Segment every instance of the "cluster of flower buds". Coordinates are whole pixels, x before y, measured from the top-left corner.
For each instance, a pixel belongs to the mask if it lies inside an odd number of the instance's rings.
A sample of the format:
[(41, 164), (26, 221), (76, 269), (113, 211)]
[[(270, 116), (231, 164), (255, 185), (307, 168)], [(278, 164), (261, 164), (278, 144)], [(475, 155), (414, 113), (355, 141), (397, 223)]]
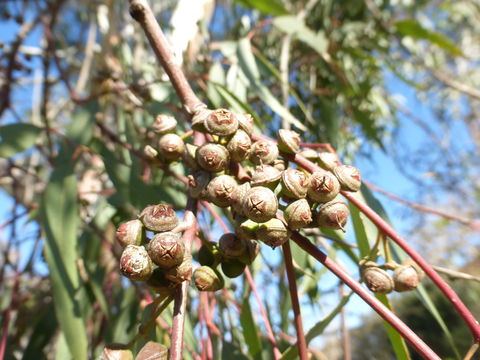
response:
[(116, 233), (117, 239), (124, 249), (120, 259), (120, 269), (123, 275), (134, 281), (145, 281), (154, 290), (158, 292), (166, 291), (176, 284), (190, 278), (192, 272), (191, 257), (186, 251), (181, 235), (176, 231), (179, 227), (179, 220), (172, 206), (167, 204), (148, 205), (142, 210), (138, 218), (124, 223), (119, 226)]
[(387, 294), (393, 291), (400, 292), (410, 291), (416, 289), (420, 282), (424, 277), (424, 273), (418, 265), (411, 259), (407, 259), (400, 265), (395, 265), (393, 272), (393, 277), (385, 270), (374, 264), (367, 264), (360, 267), (361, 276), (366, 285), (371, 291), (376, 293)]

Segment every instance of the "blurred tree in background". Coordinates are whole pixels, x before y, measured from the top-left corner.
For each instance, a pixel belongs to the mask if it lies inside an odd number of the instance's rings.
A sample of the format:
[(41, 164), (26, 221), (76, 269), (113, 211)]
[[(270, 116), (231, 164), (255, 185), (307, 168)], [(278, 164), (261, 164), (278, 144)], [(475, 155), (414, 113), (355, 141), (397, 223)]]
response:
[[(179, 121), (179, 132), (189, 131), (188, 116), (146, 41), (145, 35), (130, 17), (127, 1), (18, 0), (0, 2), (0, 183), (2, 210), (0, 241), (0, 295), (1, 350), (8, 359), (97, 358), (107, 342), (127, 343), (138, 333), (138, 325), (149, 316), (149, 290), (122, 278), (118, 271), (119, 246), (113, 241), (117, 225), (134, 217), (149, 203), (169, 202), (179, 211), (186, 207), (185, 187), (169, 173), (188, 174), (184, 164), (152, 167), (143, 154), (143, 147), (157, 141), (151, 125), (159, 112), (174, 115)], [(197, 95), (212, 108), (225, 107), (254, 115), (257, 132), (273, 136), (281, 127), (299, 131), (305, 142), (331, 144), (345, 162), (373, 161), (376, 153), (383, 153), (412, 184), (400, 194), (394, 185), (386, 190), (412, 202), (426, 204), (434, 212), (408, 211), (408, 237), (430, 263), (455, 268), (475, 260), (478, 255), (479, 210), (480, 134), (480, 5), (477, 1), (343, 0), (237, 0), (151, 1), (153, 9)], [(208, 329), (214, 352), (226, 358), (272, 358), (262, 322), (253, 320), (259, 305), (251, 300), (251, 289), (242, 277), (226, 285), (235, 299), (222, 294), (207, 298), (215, 304), (216, 330)], [(398, 314), (443, 357), (459, 358), (470, 346), (462, 332), (465, 327), (428, 286), (421, 293), (398, 296)], [(269, 249), (262, 249), (262, 257), (251, 266), (282, 352), (292, 345), (293, 327), (284, 273), (284, 263)], [(315, 318), (317, 337), (348, 301), (337, 302), (338, 286), (319, 265), (292, 244), (302, 304)], [(394, 358), (384, 328), (367, 321), (351, 334), (354, 358)], [(346, 246), (345, 241), (359, 244), (359, 233), (366, 232), (371, 243), (374, 239), (367, 220), (359, 230), (358, 226), (344, 234), (331, 231), (328, 239), (313, 234), (332, 257), (340, 256), (356, 275), (357, 249)], [(200, 339), (205, 330), (199, 311), (200, 302), (194, 294), (186, 326), (186, 359), (200, 353)], [(161, 342), (168, 342), (169, 318), (166, 314), (151, 336)], [(217, 235), (221, 230), (207, 214), (199, 213), (200, 227)], [(478, 301), (478, 293), (467, 292), (468, 282), (458, 290), (471, 306)], [(314, 358), (322, 359), (322, 342), (310, 343)], [(422, 319), (415, 312), (428, 313), (434, 311), (434, 318)], [(428, 110), (419, 114), (411, 101)], [(367, 187), (363, 196), (376, 203)], [(360, 357), (358, 343), (367, 354)], [(440, 209), (446, 216), (435, 214)]]

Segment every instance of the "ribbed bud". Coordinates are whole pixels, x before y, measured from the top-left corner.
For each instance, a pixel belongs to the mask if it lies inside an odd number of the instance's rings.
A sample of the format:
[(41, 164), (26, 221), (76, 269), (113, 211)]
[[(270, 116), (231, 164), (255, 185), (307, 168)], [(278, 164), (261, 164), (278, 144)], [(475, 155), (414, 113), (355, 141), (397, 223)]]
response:
[(247, 247), (247, 251), (245, 255), (246, 256), (241, 257), (239, 260), (247, 264), (251, 264), (256, 258), (260, 251), (260, 247), (258, 242), (254, 240), (246, 240)]
[(398, 267), (394, 271), (393, 278), (395, 291), (400, 292), (409, 291), (414, 290), (418, 286), (420, 282), (420, 278), (418, 273), (414, 266), (410, 265), (403, 265)]
[(248, 135), (252, 135), (254, 127), (254, 121), (253, 117), (249, 114), (248, 113), (245, 113), (241, 114), (236, 114), (239, 124), (239, 128), (246, 132)]
[(168, 360), (168, 348), (162, 344), (153, 341), (149, 341), (140, 350), (134, 360)]
[(234, 113), (226, 109), (216, 109), (209, 114), (206, 118), (204, 124), (206, 129), (210, 134), (222, 136), (226, 136), (234, 134), (238, 128), (238, 121)]
[(285, 220), (287, 223), (289, 228), (293, 230), (297, 230), (305, 227), (309, 225), (312, 221), (312, 214), (310, 206), (306, 199), (300, 199), (293, 202), (288, 205), (284, 212)]
[(190, 255), (184, 254), (184, 257), (182, 263), (172, 268), (168, 269), (165, 273), (165, 277), (174, 284), (178, 284), (186, 280), (190, 280), (192, 273), (192, 256)]
[(266, 164), (270, 164), (274, 162), (278, 158), (279, 152), (277, 145), (273, 142), (268, 140), (258, 140), (252, 144), (250, 155), (250, 161), (257, 165)]
[(219, 172), (224, 170), (228, 167), (230, 159), (229, 158), (229, 154), (227, 150), (224, 146), (217, 144), (210, 143), (204, 145), (197, 149), (197, 153), (196, 155), (197, 161), (201, 168), (207, 171), (212, 172)]
[(308, 190), (308, 197), (312, 200), (316, 202), (322, 203), (327, 202), (335, 198), (338, 194), (340, 190), (340, 186), (339, 182), (335, 176), (331, 173), (326, 171), (320, 171), (316, 172), (313, 172), (310, 177), (310, 184)]
[(193, 169), (197, 169), (198, 168), (198, 164), (196, 158), (196, 152), (198, 148), (197, 146), (187, 143), (185, 145), (185, 150), (183, 154), (183, 161), (187, 168)]
[(231, 206), (234, 211), (238, 214), (242, 215), (243, 213), (243, 202), (247, 193), (251, 188), (250, 183), (245, 183), (237, 186), (233, 193), (232, 192), (231, 201)]
[(286, 153), (293, 154), (299, 152), (300, 142), (300, 138), (299, 134), (292, 130), (280, 129), (278, 138), (277, 138), (279, 150)]
[(153, 131), (158, 134), (165, 134), (175, 129), (177, 125), (177, 122), (175, 118), (171, 116), (163, 114), (158, 114), (160, 115), (157, 115), (153, 124)]
[(204, 199), (208, 197), (207, 191), (207, 187), (210, 181), (211, 176), (208, 172), (201, 170), (197, 170), (187, 177), (188, 181), (188, 186), (187, 191), (190, 196), (196, 199)]
[(143, 246), (129, 245), (123, 250), (120, 260), (120, 270), (123, 275), (132, 280), (139, 281), (146, 281), (151, 275), (153, 271), (153, 267), (152, 262), (147, 252)]
[(236, 132), (227, 144), (227, 150), (229, 151), (232, 161), (241, 162), (247, 159), (249, 155), (252, 143), (250, 136), (246, 132), (242, 130), (237, 130)]
[(226, 277), (231, 278), (235, 278), (241, 275), (245, 271), (246, 265), (246, 264), (238, 260), (234, 259), (230, 260), (222, 261), (221, 266), (222, 271)]
[(387, 294), (391, 292), (394, 288), (394, 284), (393, 280), (389, 274), (384, 270), (377, 267), (367, 267), (361, 270), (362, 279), (363, 279), (366, 285), (371, 291), (376, 293)]
[(214, 110), (210, 110), (205, 107), (201, 107), (195, 111), (193, 116), (192, 119), (192, 129), (198, 131), (203, 132), (207, 132), (205, 125), (205, 122), (207, 118), (213, 111)]
[(287, 166), (287, 162), (285, 160), (277, 158), (272, 164), (272, 166), (276, 168), (276, 169), (280, 171), (284, 171), (285, 170)]
[(280, 246), (290, 238), (290, 232), (281, 220), (274, 218), (266, 222), (259, 225), (258, 229), (256, 231), (257, 239), (274, 248)]
[(139, 218), (143, 223), (147, 229), (158, 232), (169, 231), (176, 227), (178, 224), (179, 220), (172, 206), (168, 204), (160, 204), (156, 205), (150, 205), (143, 209), (139, 216)]
[(221, 236), (219, 240), (219, 249), (220, 253), (224, 258), (229, 259), (236, 258), (241, 256), (245, 254), (247, 250), (247, 243), (240, 239), (233, 233), (226, 233)]
[(216, 291), (222, 289), (224, 285), (224, 281), (223, 278), (219, 272), (207, 266), (201, 266), (194, 270), (193, 277), (195, 285), (199, 291)]
[(158, 155), (159, 155), (158, 151), (151, 146), (150, 145), (146, 145), (144, 148), (144, 155), (151, 160), (158, 160)]
[(179, 234), (171, 232), (163, 232), (155, 235), (149, 243), (148, 246), (148, 253), (153, 262), (161, 268), (168, 269), (181, 263), (183, 259), (184, 251), (185, 250), (183, 241)]
[(166, 278), (165, 273), (165, 269), (160, 268), (156, 268), (146, 282), (147, 286), (151, 289), (156, 293), (162, 294), (166, 293), (170, 293), (173, 287), (171, 282)]
[(256, 167), (255, 171), (252, 175), (250, 183), (251, 183), (251, 186), (265, 186), (273, 190), (276, 186), (282, 174), (279, 170), (272, 166), (268, 165), (261, 165)]
[(207, 189), (208, 199), (216, 205), (220, 207), (228, 207), (232, 202), (232, 197), (234, 192), (238, 186), (237, 182), (232, 176), (228, 175), (220, 175), (214, 178), (208, 183)]
[(267, 188), (263, 187), (252, 187), (247, 193), (243, 202), (243, 214), (251, 220), (257, 222), (265, 222), (274, 217), (278, 209), (278, 200), (273, 191)]
[(349, 214), (349, 210), (347, 204), (339, 200), (333, 200), (322, 205), (318, 210), (316, 222), (321, 227), (333, 229), (340, 229), (345, 232), (345, 226), (348, 220)]
[(120, 225), (117, 229), (116, 234), (116, 239), (124, 249), (127, 245), (140, 245), (144, 237), (143, 223), (139, 220), (131, 220)]
[(315, 150), (311, 148), (304, 148), (299, 152), (299, 156), (300, 155), (311, 161), (315, 163), (318, 159), (319, 157), (319, 153)]
[(361, 185), (361, 178), (359, 170), (355, 167), (350, 165), (341, 165), (334, 168), (333, 172), (336, 177), (340, 183), (342, 190), (350, 191), (354, 192), (359, 190)]
[(307, 194), (308, 189), (310, 185), (310, 175), (302, 171), (291, 168), (287, 168), (282, 174), (281, 178), (282, 190), (282, 194), (290, 198), (297, 199), (305, 198)]
[(170, 160), (177, 160), (182, 157), (185, 150), (185, 145), (183, 139), (176, 134), (170, 133), (164, 135), (160, 138), (159, 143), (158, 149), (160, 153), (165, 159)]
[(337, 155), (333, 153), (327, 152), (323, 152), (318, 154), (318, 162), (320, 166), (326, 170), (331, 171), (338, 166), (341, 165)]
[(127, 345), (114, 343), (108, 345), (104, 348), (100, 358), (102, 360), (132, 360), (134, 359), (133, 354)]

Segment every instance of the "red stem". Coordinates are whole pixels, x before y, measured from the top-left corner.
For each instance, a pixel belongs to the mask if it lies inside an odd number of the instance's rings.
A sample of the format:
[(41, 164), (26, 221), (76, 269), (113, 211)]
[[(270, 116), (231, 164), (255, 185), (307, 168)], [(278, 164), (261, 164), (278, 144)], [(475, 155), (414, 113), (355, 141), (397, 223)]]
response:
[(293, 232), (291, 238), (303, 249), (323, 264), (327, 268), (339, 278), (367, 303), (374, 310), (386, 321), (400, 333), (412, 346), (418, 353), (426, 359), (440, 359), (436, 353), (431, 349), (404, 323), (392, 312), (353, 278), (339, 267), (336, 263), (320, 250), (305, 237), (297, 232)]
[(306, 341), (304, 334), (299, 300), (297, 287), (292, 258), (292, 255), (289, 240), (282, 245), (282, 249), (283, 249), (286, 267), (286, 271), (289, 285), (290, 294), (295, 321), (295, 325), (297, 334), (297, 343), (299, 355), (301, 360), (308, 360), (308, 353)]

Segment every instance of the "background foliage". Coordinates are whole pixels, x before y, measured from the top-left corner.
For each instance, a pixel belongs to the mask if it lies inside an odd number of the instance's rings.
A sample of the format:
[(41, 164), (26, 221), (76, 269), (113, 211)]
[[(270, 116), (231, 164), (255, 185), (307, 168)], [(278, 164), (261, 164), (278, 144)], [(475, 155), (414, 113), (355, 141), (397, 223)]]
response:
[[(144, 35), (129, 16), (126, 1), (84, 1), (42, 0), (1, 2), (0, 175), (2, 211), (0, 272), (2, 340), (6, 358), (96, 358), (106, 343), (131, 341), (140, 323), (148, 317), (149, 290), (120, 278), (118, 268), (119, 247), (113, 242), (116, 225), (135, 216), (141, 208), (151, 203), (170, 202), (181, 212), (186, 202), (184, 187), (168, 171), (185, 174), (187, 170), (180, 163), (167, 168), (150, 167), (142, 156), (142, 147), (157, 140), (150, 128), (157, 113), (174, 114), (180, 121), (180, 133), (187, 130), (186, 116), (172, 87), (149, 48)], [(277, 1), (247, 0), (158, 1), (151, 4), (179, 57), (198, 96), (212, 107), (226, 107), (255, 115), (257, 132), (273, 135), (282, 126), (299, 130), (306, 142), (331, 143), (346, 162), (369, 163), (365, 179), (382, 172), (376, 159), (380, 152), (409, 182), (400, 195), (409, 201), (421, 202), (453, 216), (441, 217), (435, 214), (388, 211), (390, 216), (408, 218), (404, 230), (431, 263), (448, 267), (468, 266), (468, 272), (477, 273), (478, 229), (471, 220), (479, 217), (479, 164), (480, 6), (477, 1), (342, 0)], [(271, 351), (248, 284), (242, 279), (228, 283), (228, 293), (207, 297), (220, 332), (209, 329), (200, 321), (202, 304), (193, 289), (187, 325), (186, 359), (201, 351), (201, 339), (207, 332), (216, 353), (243, 358), (271, 358)], [(304, 311), (316, 320), (308, 327), (310, 343), (315, 358), (344, 356), (335, 352), (325, 328), (352, 298), (338, 299), (338, 283), (307, 255), (292, 246)], [(457, 358), (471, 345), (465, 342), (464, 328), (429, 287), (423, 293), (394, 297), (399, 313), (444, 358)], [(284, 264), (274, 251), (266, 248), (252, 269), (285, 358), (294, 358), (291, 345), (294, 334), (285, 283)], [(345, 245), (343, 239), (361, 248), (376, 239), (370, 223), (352, 211), (353, 226), (346, 234), (328, 233), (331, 240), (312, 234), (331, 256), (341, 258), (355, 274), (359, 250)], [(393, 335), (388, 346), (382, 326), (367, 332), (374, 320), (366, 319), (351, 335), (355, 359), (368, 358), (390, 358), (401, 340)], [(168, 309), (152, 337), (167, 344), (170, 317)], [(198, 216), (203, 231), (215, 238), (221, 231), (206, 213)], [(472, 304), (478, 302), (478, 292), (462, 292), (468, 284), (460, 284), (460, 293)], [(379, 208), (366, 186), (363, 195)], [(394, 184), (387, 190), (399, 194)], [(421, 105), (422, 113), (411, 104)]]

